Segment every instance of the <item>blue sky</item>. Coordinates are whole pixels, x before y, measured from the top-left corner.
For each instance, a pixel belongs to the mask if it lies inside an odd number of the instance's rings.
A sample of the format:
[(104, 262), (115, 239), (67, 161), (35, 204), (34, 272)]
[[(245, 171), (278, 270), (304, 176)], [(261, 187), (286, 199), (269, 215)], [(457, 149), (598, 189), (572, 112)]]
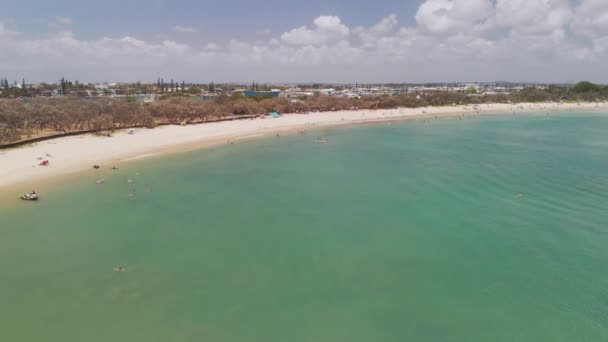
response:
[(608, 84), (608, 1), (604, 0), (360, 0), (258, 1), (126, 0), (86, 1), (66, 0), (44, 1), (0, 1), (0, 75), (10, 79), (55, 80), (61, 76), (88, 81), (153, 81), (158, 76), (190, 81), (279, 82), (408, 82), (496, 80), (559, 82), (587, 79)]
[(310, 24), (311, 20), (322, 15), (339, 15), (348, 26), (371, 25), (380, 19), (392, 13), (402, 16), (405, 23), (414, 21), (413, 15), (421, 1), (386, 0), (380, 1), (350, 0), (313, 0), (301, 1), (269, 0), (260, 1), (242, 0), (225, 1), (163, 0), (124, 0), (84, 1), (72, 0), (30, 1), (2, 1), (0, 19), (13, 21), (21, 24), (24, 32), (36, 34), (49, 28), (49, 24), (55, 21), (57, 17), (67, 17), (72, 19), (72, 28), (82, 39), (92, 39), (102, 36), (118, 36), (131, 35), (140, 38), (153, 38), (165, 34), (177, 25), (195, 28), (202, 34), (215, 40), (242, 39), (255, 39), (257, 33), (268, 31), (279, 33), (295, 27)]

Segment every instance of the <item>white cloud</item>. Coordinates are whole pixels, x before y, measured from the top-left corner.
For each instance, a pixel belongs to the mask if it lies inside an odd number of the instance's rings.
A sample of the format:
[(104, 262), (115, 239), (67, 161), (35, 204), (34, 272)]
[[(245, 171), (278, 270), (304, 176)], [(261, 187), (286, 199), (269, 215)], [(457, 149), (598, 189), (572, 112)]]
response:
[(281, 35), (281, 39), (285, 42), (292, 45), (318, 45), (337, 42), (347, 37), (350, 33), (350, 29), (342, 23), (340, 18), (336, 16), (320, 16), (314, 20), (315, 27), (314, 29), (310, 29), (305, 26), (300, 27), (284, 33)]
[(197, 33), (198, 31), (196, 28), (183, 26), (178, 25), (173, 28), (174, 33), (175, 32), (182, 33)]
[(73, 20), (69, 17), (60, 16), (56, 18), (57, 23), (63, 25), (68, 25), (72, 24)]
[(569, 6), (568, 0), (497, 0), (496, 9), (497, 24), (511, 28), (516, 32), (523, 34), (551, 34), (557, 30), (564, 30), (566, 26), (570, 21), (572, 17), (572, 12)]
[(395, 14), (391, 14), (367, 30), (366, 31), (370, 34), (376, 36), (381, 36), (389, 34), (394, 31), (398, 24), (397, 16)]
[(471, 31), (477, 27), (482, 26), (488, 21), (493, 13), (493, 3), (489, 0), (426, 0), (419, 8), (415, 18), (419, 28), (430, 33), (437, 34), (451, 34), (461, 32), (467, 32)]
[(593, 38), (598, 38), (608, 36), (608, 1), (604, 0), (584, 0), (580, 6), (575, 12), (573, 24), (573, 29), (578, 33)]
[(362, 42), (364, 46), (369, 48), (374, 47), (378, 39), (388, 36), (394, 33), (396, 29), (398, 24), (398, 20), (396, 14), (392, 14), (384, 18), (374, 25), (368, 28), (364, 27), (357, 27), (352, 31), (357, 34)]

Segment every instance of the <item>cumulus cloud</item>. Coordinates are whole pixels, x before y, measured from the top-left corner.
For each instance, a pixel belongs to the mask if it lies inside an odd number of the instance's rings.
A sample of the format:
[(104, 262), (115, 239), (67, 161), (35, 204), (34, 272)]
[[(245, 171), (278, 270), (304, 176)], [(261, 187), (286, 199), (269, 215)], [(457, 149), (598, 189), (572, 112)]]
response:
[(288, 44), (295, 45), (317, 45), (326, 44), (339, 41), (347, 37), (350, 33), (350, 29), (342, 23), (340, 18), (336, 16), (320, 16), (313, 21), (315, 26), (312, 30), (305, 26), (300, 27), (287, 32), (281, 35), (281, 39)]
[(419, 8), (415, 18), (418, 25), (421, 29), (434, 34), (452, 34), (462, 32), (468, 32), (473, 30), (477, 27), (483, 27), (490, 18), (493, 13), (493, 3), (489, 0), (426, 0)]
[(568, 0), (497, 0), (496, 9), (496, 19), (498, 24), (504, 26), (511, 28), (516, 32), (523, 34), (552, 34), (556, 31), (563, 31), (572, 18), (572, 12), (569, 6)]
[(398, 24), (397, 16), (395, 14), (391, 14), (367, 30), (364, 30), (372, 35), (376, 36), (380, 36), (392, 33)]
[(584, 0), (575, 12), (572, 28), (578, 33), (593, 38), (599, 38), (608, 36), (608, 1), (602, 0)]
[[(199, 47), (165, 37), (150, 41), (130, 36), (82, 40), (72, 31), (63, 31), (52, 35), (44, 34), (37, 38), (26, 38), (0, 23), (0, 74), (7, 76), (56, 79), (58, 70), (67, 76), (100, 79), (114, 78), (118, 80), (155, 79), (157, 74), (169, 74), (195, 80), (250, 80), (254, 78), (261, 81), (388, 81), (399, 82), (477, 80), (522, 80), (561, 81), (588, 78), (598, 81), (608, 79), (608, 3), (604, 0), (583, 0), (575, 5), (568, 0), (424, 0), (415, 14), (415, 25), (400, 26), (398, 16), (391, 13), (370, 26), (348, 27), (339, 16), (321, 16), (313, 20), (311, 25), (287, 29), (281, 34), (269, 33), (267, 37), (250, 41), (236, 39), (226, 42), (206, 42)], [(176, 26), (173, 31), (196, 33), (192, 28)]]
[(183, 26), (178, 25), (173, 28), (174, 33), (175, 32), (182, 33), (196, 33), (198, 32), (196, 28)]
[(394, 33), (398, 25), (398, 20), (396, 14), (392, 14), (384, 18), (374, 25), (368, 28), (364, 27), (358, 27), (353, 30), (359, 37), (363, 43), (365, 47), (373, 47), (379, 38), (388, 36)]

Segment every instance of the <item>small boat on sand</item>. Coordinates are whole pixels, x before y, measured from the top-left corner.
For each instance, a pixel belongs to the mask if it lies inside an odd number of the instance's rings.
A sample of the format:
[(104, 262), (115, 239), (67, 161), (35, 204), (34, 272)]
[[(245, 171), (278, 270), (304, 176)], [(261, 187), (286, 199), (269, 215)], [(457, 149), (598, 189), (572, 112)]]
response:
[(34, 201), (38, 200), (39, 197), (38, 196), (36, 193), (26, 193), (21, 196), (20, 195), (20, 199), (28, 201)]

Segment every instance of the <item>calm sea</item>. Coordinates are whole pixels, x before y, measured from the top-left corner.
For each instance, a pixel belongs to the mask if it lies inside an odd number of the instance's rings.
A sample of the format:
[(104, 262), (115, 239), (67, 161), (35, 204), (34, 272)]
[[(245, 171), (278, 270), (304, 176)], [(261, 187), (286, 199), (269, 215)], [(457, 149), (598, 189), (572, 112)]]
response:
[[(17, 203), (0, 208), (0, 341), (113, 341), (258, 341), (262, 342), (337, 341), (519, 341), (608, 341), (608, 115), (598, 113), (540, 114), (409, 121), (313, 131), (307, 134), (268, 138), (121, 165), (117, 172), (104, 167), (44, 193), (39, 203)], [(317, 137), (326, 137), (328, 144), (315, 144)], [(97, 178), (105, 178), (105, 185), (95, 185)], [(118, 265), (126, 267), (126, 272), (114, 272)]]

